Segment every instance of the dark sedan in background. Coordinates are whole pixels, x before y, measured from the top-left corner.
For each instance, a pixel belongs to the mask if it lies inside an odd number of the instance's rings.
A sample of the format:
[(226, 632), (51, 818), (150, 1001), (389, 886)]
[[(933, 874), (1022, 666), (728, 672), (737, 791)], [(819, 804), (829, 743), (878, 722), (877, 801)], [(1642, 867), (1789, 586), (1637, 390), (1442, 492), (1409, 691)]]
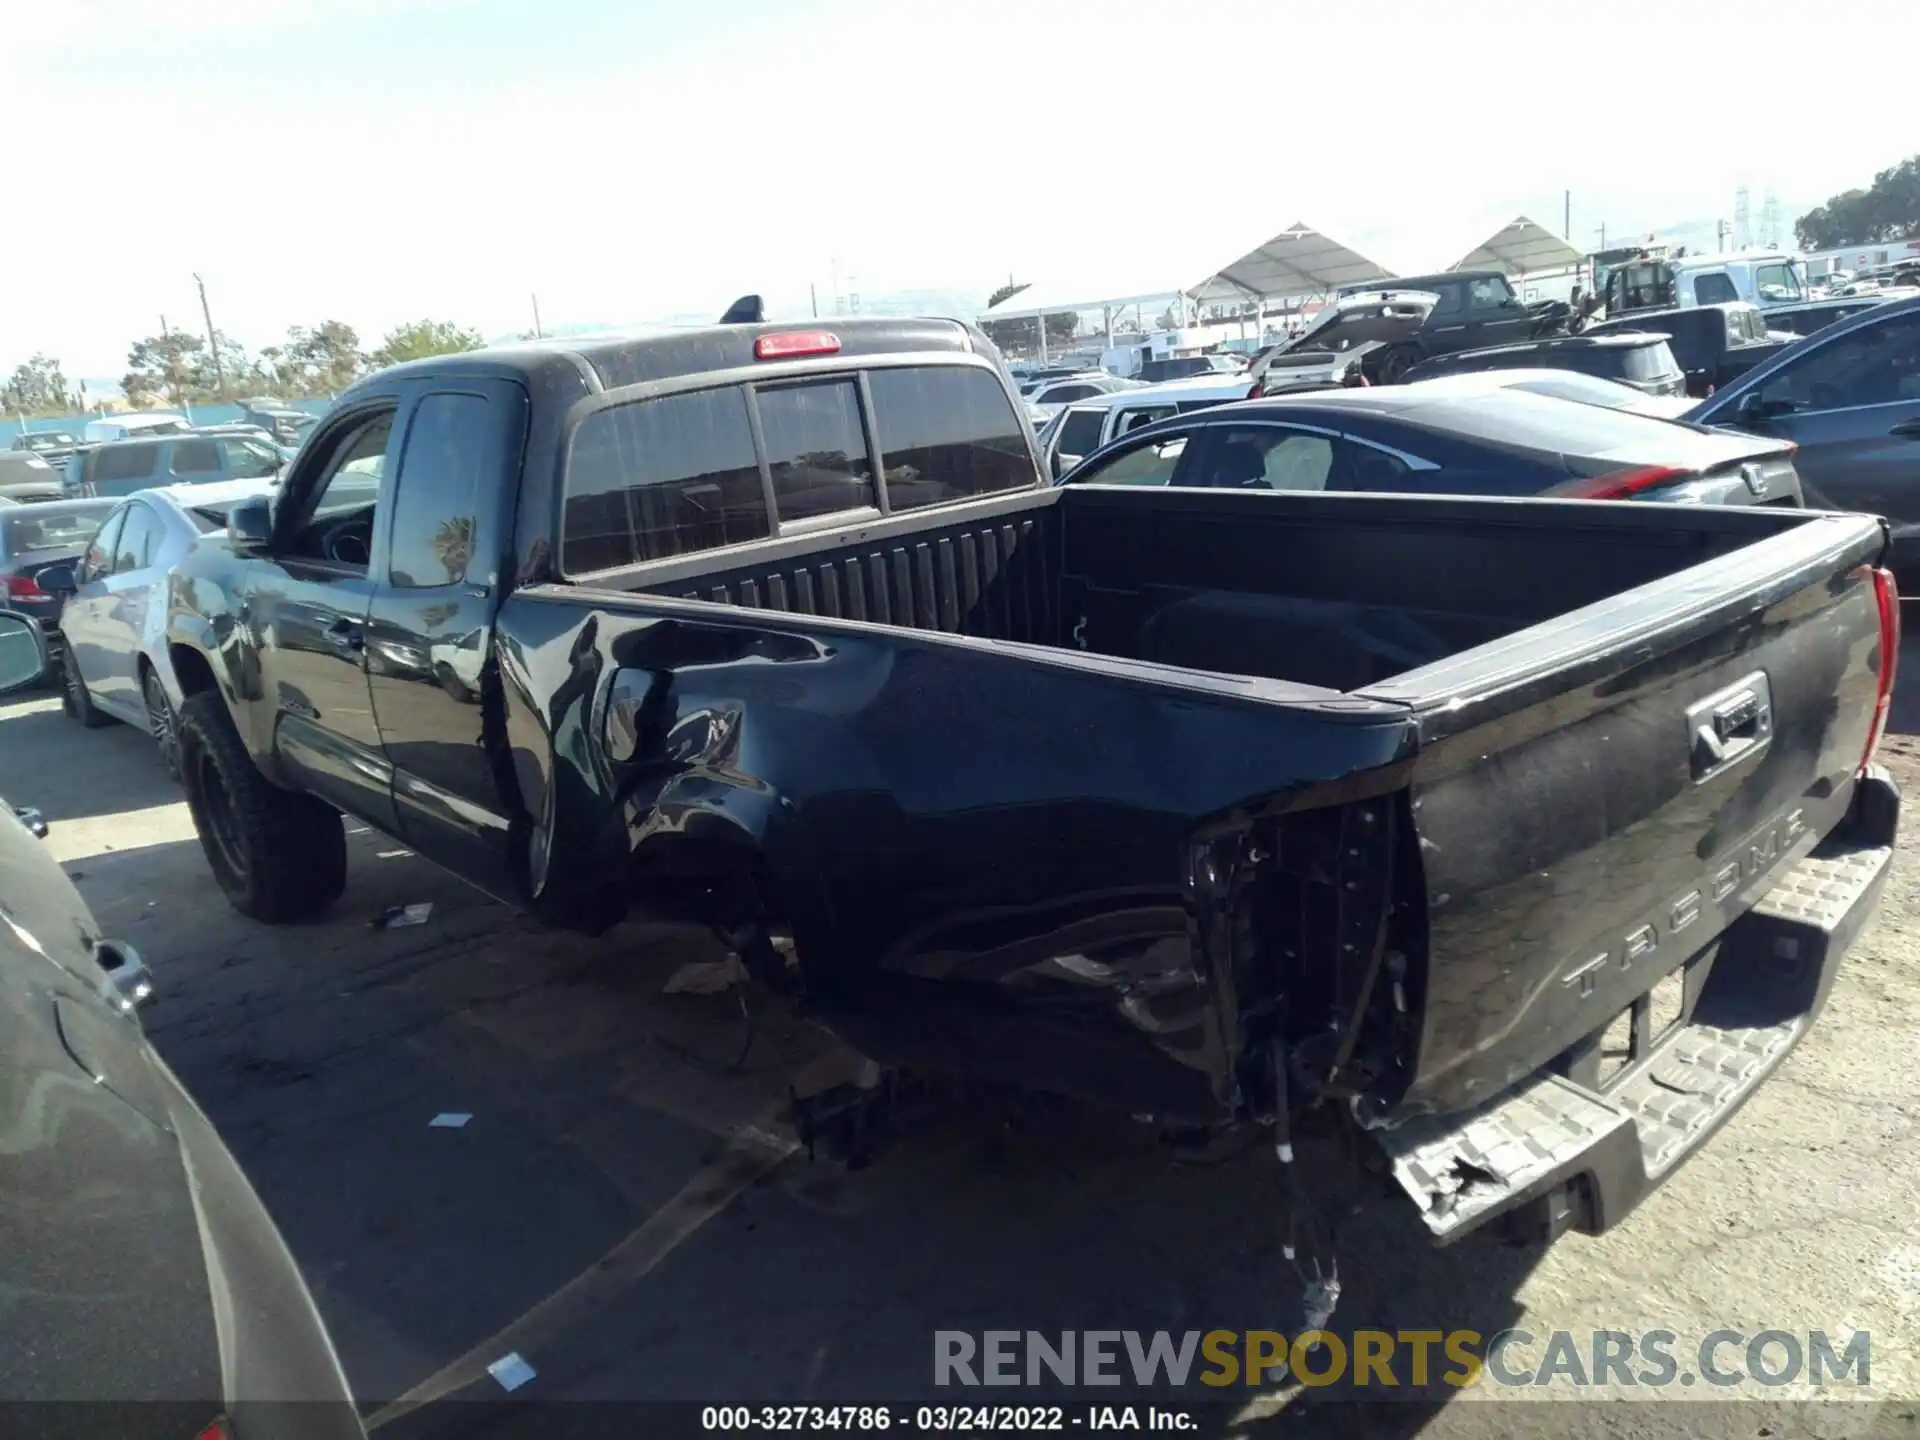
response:
[(84, 555), (105, 516), (115, 507), (112, 500), (57, 500), (44, 503), (0, 506), (0, 605), (36, 620), (56, 661), (61, 642), (58, 627), (61, 598), (41, 586), (38, 578), (50, 568), (70, 564)]
[[(15, 808), (0, 800), (0, 1138), (0, 1251), (6, 1256), (0, 1308), (7, 1343), (0, 1350), (0, 1404), (8, 1437), (52, 1433), (177, 1440), (213, 1433), (244, 1440), (364, 1440), (364, 1432), (321, 1318), (275, 1226), (209, 1121), (145, 1040), (137, 1012), (154, 987), (131, 948), (105, 937), (81, 896)], [(35, 621), (0, 609), (0, 695), (29, 683), (45, 663)], [(92, 1418), (45, 1401), (126, 1402)]]
[(1060, 483), (1157, 485), (1642, 500), (1699, 504), (1801, 504), (1792, 444), (1764, 437), (1715, 431), (1516, 388), (1454, 388), (1450, 382), (1333, 391), (1225, 405), (1143, 427), (1090, 456)]
[(1695, 424), (1725, 427), (1798, 447), (1795, 459), (1810, 506), (1882, 514), (1892, 523), (1892, 564), (1907, 595), (1920, 585), (1920, 297), (1882, 303), (1807, 337), (1723, 389), (1687, 414)]
[(40, 455), (24, 450), (0, 452), (0, 498), (20, 503), (30, 503), (59, 498), (62, 493), (62, 473)]
[(1686, 377), (1666, 337), (1656, 333), (1626, 333), (1602, 335), (1560, 336), (1439, 356), (1416, 364), (1405, 373), (1407, 383), (1464, 373), (1509, 368), (1566, 370), (1627, 385), (1653, 396), (1679, 396), (1686, 392)]

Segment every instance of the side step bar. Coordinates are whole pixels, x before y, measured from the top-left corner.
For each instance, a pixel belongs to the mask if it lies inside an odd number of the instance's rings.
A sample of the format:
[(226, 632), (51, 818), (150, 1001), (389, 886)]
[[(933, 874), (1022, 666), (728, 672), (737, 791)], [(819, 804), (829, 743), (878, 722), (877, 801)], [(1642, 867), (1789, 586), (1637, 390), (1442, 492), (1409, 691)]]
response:
[(1873, 912), (1892, 856), (1900, 795), (1885, 770), (1872, 766), (1859, 783), (1848, 818), (1691, 964), (1687, 992), (1697, 997), (1677, 1025), (1603, 1087), (1544, 1070), (1464, 1114), (1418, 1118), (1373, 1134), (1440, 1245), (1450, 1243), (1498, 1216), (1528, 1220), (1526, 1228), (1548, 1238), (1572, 1227), (1595, 1235), (1616, 1223), (1731, 1116), (1804, 1036), (1826, 1001), (1842, 956)]

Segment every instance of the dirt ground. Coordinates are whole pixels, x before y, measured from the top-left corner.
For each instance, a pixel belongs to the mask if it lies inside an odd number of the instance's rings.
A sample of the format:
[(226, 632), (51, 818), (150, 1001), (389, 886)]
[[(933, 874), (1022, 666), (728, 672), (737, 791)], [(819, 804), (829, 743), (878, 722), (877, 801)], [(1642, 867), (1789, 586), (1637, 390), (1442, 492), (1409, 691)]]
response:
[[(1298, 1322), (1299, 1284), (1279, 1254), (1283, 1193), (1271, 1155), (1260, 1147), (1206, 1169), (1173, 1163), (1140, 1125), (1074, 1111), (956, 1119), (905, 1138), (873, 1167), (854, 1173), (794, 1151), (781, 1101), (803, 1066), (834, 1063), (833, 1044), (803, 1021), (757, 1004), (743, 1023), (738, 998), (662, 994), (678, 965), (710, 955), (698, 936), (633, 928), (596, 942), (542, 933), (374, 833), (353, 834), (349, 894), (323, 923), (269, 930), (232, 914), (212, 884), (184, 807), (139, 734), (123, 727), (85, 733), (45, 694), (0, 704), (0, 794), (47, 814), (51, 844), (109, 932), (136, 945), (158, 977), (148, 1033), (230, 1140), (303, 1266), (377, 1434), (474, 1433), (435, 1419), (504, 1399), (485, 1365), (517, 1351), (537, 1373), (520, 1397), (892, 1403), (931, 1399), (935, 1330), (1288, 1330)], [(1891, 1402), (1823, 1411), (1821, 1435), (1911, 1428), (1920, 1385), (1920, 1163), (1920, 881), (1910, 803), (1902, 859), (1815, 1032), (1725, 1130), (1626, 1222), (1599, 1239), (1571, 1235), (1544, 1252), (1473, 1241), (1435, 1252), (1408, 1204), (1324, 1143), (1309, 1157), (1342, 1175), (1323, 1199), (1340, 1218), (1341, 1328), (1556, 1332), (1672, 1330), (1683, 1362), (1711, 1331), (1871, 1332), (1871, 1386), (1830, 1389), (1827, 1398)], [(1366, 1434), (1793, 1434), (1809, 1426), (1772, 1403), (1807, 1392), (1746, 1385), (1728, 1391), (1664, 1388), (1655, 1403), (1544, 1409), (1510, 1402), (1594, 1392), (1441, 1387), (1352, 1408)], [(1910, 797), (1920, 794), (1920, 655), (1910, 643), (1886, 759)], [(1311, 1424), (1327, 1394), (1279, 1387), (1209, 1421), (1257, 1429)], [(368, 923), (391, 906), (432, 902), (425, 925), (379, 930)]]

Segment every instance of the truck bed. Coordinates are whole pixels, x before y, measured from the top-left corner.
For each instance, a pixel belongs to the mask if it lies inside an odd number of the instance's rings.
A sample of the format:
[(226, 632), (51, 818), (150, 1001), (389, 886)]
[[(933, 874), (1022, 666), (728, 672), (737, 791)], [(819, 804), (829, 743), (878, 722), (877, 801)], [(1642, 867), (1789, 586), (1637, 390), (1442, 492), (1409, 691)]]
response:
[(865, 525), (859, 531), (754, 547), (750, 562), (720, 568), (709, 555), (652, 567), (635, 592), (1065, 649), (1338, 692), (1358, 690), (1648, 584), (1782, 531), (1773, 517), (1695, 510), (1679, 525), (1663, 514), (1551, 501), (1426, 500), (1413, 512), (1402, 498), (1353, 495), (1267, 496), (1079, 486), (970, 507), (968, 519), (931, 527), (919, 516)]
[[(1850, 822), (1887, 657), (1874, 570), (1886, 538), (1877, 520), (1787, 511), (1074, 487), (963, 507), (942, 525), (912, 516), (755, 548), (730, 567), (708, 557), (654, 566), (632, 591), (540, 586), (512, 596), (501, 619), (525, 663), (524, 694), (594, 694), (622, 741), (604, 774), (554, 744), (525, 777), (530, 811), (552, 813), (549, 888), (618, 874), (626, 902), (723, 923), (753, 914), (792, 934), (810, 1004), (874, 1059), (1065, 1092), (1186, 1122), (1260, 1114), (1277, 1102), (1273, 1053), (1286, 1055), (1294, 1098), (1346, 1098), (1373, 1126), (1444, 1125), (1571, 1067), (1661, 979), (1685, 970), (1697, 995), (1721, 935)], [(1866, 847), (1876, 885), (1890, 836)]]

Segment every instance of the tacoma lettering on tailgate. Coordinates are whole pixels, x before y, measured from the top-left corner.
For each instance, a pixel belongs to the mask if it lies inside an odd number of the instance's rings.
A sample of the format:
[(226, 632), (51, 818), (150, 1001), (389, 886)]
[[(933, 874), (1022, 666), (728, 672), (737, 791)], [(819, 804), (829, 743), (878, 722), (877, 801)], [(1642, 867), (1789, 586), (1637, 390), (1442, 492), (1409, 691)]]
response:
[(1593, 994), (1599, 973), (1617, 956), (1620, 970), (1631, 970), (1657, 951), (1662, 939), (1670, 939), (1687, 930), (1699, 918), (1704, 905), (1723, 903), (1752, 880), (1773, 869), (1807, 830), (1803, 811), (1797, 807), (1767, 825), (1734, 850), (1731, 857), (1718, 863), (1704, 882), (1696, 882), (1646, 920), (1629, 930), (1617, 944), (1595, 956), (1578, 961), (1560, 977), (1562, 985), (1577, 988), (1581, 999)]

